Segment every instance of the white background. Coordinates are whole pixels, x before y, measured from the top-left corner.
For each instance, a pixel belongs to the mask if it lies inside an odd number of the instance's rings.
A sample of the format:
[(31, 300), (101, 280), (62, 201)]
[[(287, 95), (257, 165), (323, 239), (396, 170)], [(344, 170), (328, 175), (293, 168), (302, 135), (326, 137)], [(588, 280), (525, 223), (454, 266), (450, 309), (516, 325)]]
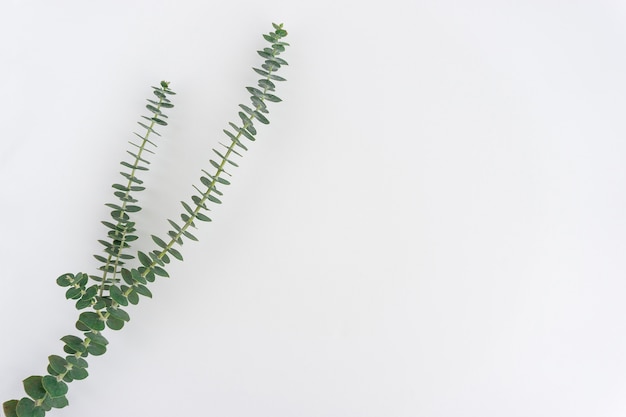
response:
[[(271, 125), (262, 126), (213, 219), (196, 232), (201, 242), (184, 244), (185, 262), (171, 265), (171, 277), (153, 284), (154, 298), (129, 309), (132, 320), (120, 333), (108, 332), (110, 352), (90, 361), (90, 378), (70, 385), (70, 407), (50, 413), (56, 416), (192, 416), (481, 417), (626, 416), (626, 144), (626, 4), (622, 1), (327, 1), (114, 1), (110, 2), (5, 0), (0, 7), (0, 187), (2, 191), (0, 258), (0, 400), (22, 397), (23, 378), (45, 372), (48, 354), (62, 354), (60, 337), (72, 333), (77, 313), (54, 279), (64, 272), (93, 272), (109, 210), (102, 204), (112, 201), (110, 184), (119, 181), (119, 166), (152, 86), (165, 78), (178, 93), (171, 116), (141, 196), (140, 232), (143, 237), (167, 232), (166, 218), (175, 218), (223, 133), (258, 77), (250, 68), (262, 62), (256, 54), (273, 22), (284, 22), (292, 45), (284, 56), (290, 64), (276, 93), (285, 101), (271, 107)], [(152, 249), (146, 237), (135, 248)]]

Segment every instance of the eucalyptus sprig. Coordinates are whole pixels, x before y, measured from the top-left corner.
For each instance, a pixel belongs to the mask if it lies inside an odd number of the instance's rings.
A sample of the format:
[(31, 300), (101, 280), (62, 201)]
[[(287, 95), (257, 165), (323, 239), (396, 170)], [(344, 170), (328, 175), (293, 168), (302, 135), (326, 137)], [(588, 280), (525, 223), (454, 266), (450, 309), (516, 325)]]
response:
[(207, 213), (211, 204), (221, 204), (222, 187), (230, 184), (230, 173), (225, 170), (239, 166), (235, 160), (248, 150), (242, 139), (254, 141), (257, 133), (255, 122), (269, 124), (267, 103), (282, 101), (275, 93), (276, 83), (286, 80), (275, 73), (288, 63), (279, 56), (289, 44), (282, 40), (287, 34), (282, 25), (273, 24), (274, 31), (262, 36), (270, 45), (257, 52), (264, 60), (260, 68), (253, 68), (261, 77), (255, 87), (246, 87), (251, 96), (249, 105), (239, 104), (238, 123), (233, 122), (223, 131), (227, 140), (219, 149), (212, 149), (217, 158), (209, 160), (209, 166), (203, 170), (190, 200), (181, 202), (183, 210), (178, 221), (167, 220), (171, 227), (166, 237), (150, 236), (156, 247), (150, 252), (139, 251), (133, 254), (130, 243), (137, 240), (135, 214), (142, 209), (135, 194), (145, 189), (143, 180), (138, 177), (139, 172), (148, 172), (149, 157), (156, 149), (155, 136), (161, 136), (154, 127), (167, 125), (165, 111), (173, 107), (170, 97), (175, 94), (170, 88), (168, 82), (162, 81), (158, 87), (152, 87), (155, 98), (149, 99), (146, 108), (151, 114), (138, 123), (143, 128), (143, 134), (135, 133), (138, 139), (130, 143), (133, 148), (127, 151), (131, 158), (121, 162), (123, 181), (112, 185), (117, 202), (105, 204), (111, 209), (111, 220), (101, 222), (108, 230), (106, 238), (99, 241), (104, 246), (104, 254), (93, 255), (100, 263), (98, 274), (78, 273), (66, 273), (57, 278), (57, 284), (65, 288), (65, 297), (76, 301), (76, 307), (80, 312), (75, 326), (82, 334), (62, 336), (64, 356), (49, 355), (47, 374), (31, 376), (22, 381), (27, 396), (17, 400), (10, 400), (3, 403), (5, 417), (42, 417), (53, 408), (63, 408), (69, 404), (67, 395), (71, 381), (85, 379), (88, 375), (87, 357), (103, 355), (107, 350), (108, 341), (103, 334), (106, 328), (119, 331), (131, 319), (124, 307), (139, 304), (140, 296), (153, 297), (148, 287), (159, 276), (168, 277), (167, 266), (173, 258), (182, 261), (183, 257), (178, 248), (186, 239), (198, 241), (189, 229), (196, 228), (196, 223), (212, 221)]

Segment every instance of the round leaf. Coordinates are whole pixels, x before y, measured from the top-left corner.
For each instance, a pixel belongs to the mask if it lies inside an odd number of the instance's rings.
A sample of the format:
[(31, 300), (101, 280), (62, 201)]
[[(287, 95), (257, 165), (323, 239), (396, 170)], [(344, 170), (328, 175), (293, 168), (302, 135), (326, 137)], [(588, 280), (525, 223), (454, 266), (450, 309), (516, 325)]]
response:
[(6, 417), (18, 417), (16, 410), (17, 404), (18, 404), (18, 400), (10, 400), (3, 403), (3, 410)]
[(82, 312), (79, 317), (79, 322), (82, 323), (90, 329), (97, 331), (101, 331), (104, 330), (105, 326), (104, 322), (98, 314), (94, 312)]
[(67, 398), (64, 396), (53, 398), (52, 398), (48, 396), (44, 399), (43, 405), (44, 405), (49, 408), (63, 408), (67, 406), (69, 404)]
[(42, 383), (44, 388), (50, 397), (54, 398), (64, 396), (68, 392), (68, 388), (67, 384), (62, 381), (57, 381), (56, 377), (48, 375), (43, 377)]
[(35, 400), (43, 399), (46, 395), (46, 392), (42, 384), (42, 376), (30, 376), (23, 381), (23, 385), (26, 393)]
[(25, 397), (20, 400), (17, 404), (15, 409), (17, 417), (42, 417), (45, 415), (45, 411), (40, 407), (36, 406), (33, 400)]
[(50, 365), (56, 372), (61, 373), (65, 372), (67, 364), (67, 361), (63, 358), (57, 355), (51, 355), (48, 357)]
[(118, 330), (122, 329), (124, 325), (124, 321), (112, 316), (111, 316), (107, 318), (106, 324), (110, 329), (114, 330)]
[(72, 377), (77, 380), (81, 380), (87, 378), (88, 374), (87, 370), (83, 368), (81, 368), (75, 367), (77, 368), (73, 368), (69, 371)]

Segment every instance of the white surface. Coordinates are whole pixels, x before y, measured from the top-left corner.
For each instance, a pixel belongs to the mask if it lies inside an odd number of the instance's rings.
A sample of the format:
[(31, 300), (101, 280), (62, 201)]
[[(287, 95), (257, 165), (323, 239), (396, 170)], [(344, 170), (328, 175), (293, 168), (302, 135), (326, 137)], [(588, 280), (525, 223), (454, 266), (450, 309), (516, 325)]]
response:
[(77, 314), (54, 281), (62, 272), (92, 271), (108, 211), (102, 204), (111, 200), (110, 188), (151, 84), (166, 78), (178, 94), (165, 135), (146, 181), (150, 189), (142, 194), (141, 234), (163, 234), (207, 162), (228, 121), (237, 119), (237, 104), (248, 99), (244, 86), (256, 82), (257, 50), (272, 21), (284, 22), (292, 45), (284, 56), (290, 63), (278, 92), (285, 102), (271, 107), (271, 126), (263, 126), (210, 223), (197, 232), (200, 242), (184, 244), (185, 262), (170, 266), (171, 279), (153, 285), (154, 299), (129, 310), (132, 320), (122, 332), (107, 332), (111, 342), (107, 355), (90, 360), (90, 378), (70, 385), (70, 407), (50, 414), (57, 416), (374, 416), (485, 417), (622, 416), (626, 414), (626, 215), (626, 58), (626, 7), (621, 1), (390, 1), (370, 3), (344, 1), (282, 2), (121, 1), (108, 3), (4, 1), (0, 15), (0, 186), (3, 190), (0, 295), (0, 399), (22, 397), (21, 379), (45, 371), (47, 355), (61, 353), (60, 337), (71, 332)]

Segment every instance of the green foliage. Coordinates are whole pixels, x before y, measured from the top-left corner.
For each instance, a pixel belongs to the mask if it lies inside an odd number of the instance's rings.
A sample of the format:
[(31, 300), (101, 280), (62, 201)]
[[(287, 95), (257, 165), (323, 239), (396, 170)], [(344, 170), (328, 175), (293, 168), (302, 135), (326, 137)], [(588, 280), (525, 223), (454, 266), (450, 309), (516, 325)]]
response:
[(131, 319), (125, 307), (138, 304), (141, 296), (151, 298), (152, 294), (148, 286), (159, 277), (170, 277), (166, 267), (173, 259), (184, 260), (178, 248), (187, 240), (199, 240), (188, 230), (199, 222), (210, 222), (211, 218), (206, 214), (212, 204), (222, 204), (222, 188), (231, 182), (223, 176), (231, 176), (224, 167), (235, 168), (239, 166), (237, 160), (247, 148), (243, 139), (254, 141), (257, 134), (256, 122), (269, 124), (267, 103), (282, 101), (275, 93), (276, 83), (286, 80), (275, 73), (288, 63), (280, 56), (288, 44), (282, 40), (287, 34), (282, 25), (273, 24), (274, 31), (262, 36), (270, 45), (256, 52), (264, 60), (260, 68), (253, 68), (261, 77), (255, 87), (245, 87), (250, 94), (250, 104), (239, 104), (238, 122), (229, 122), (229, 128), (223, 130), (227, 142), (217, 149), (212, 149), (217, 158), (208, 160), (210, 167), (202, 170), (198, 185), (193, 186), (195, 191), (187, 201), (181, 201), (182, 211), (179, 221), (167, 220), (171, 227), (166, 236), (149, 235), (156, 248), (148, 252), (141, 251), (131, 252), (131, 243), (139, 240), (134, 215), (143, 210), (136, 195), (145, 189), (144, 182), (137, 174), (149, 171), (149, 158), (156, 150), (156, 138), (162, 135), (154, 128), (168, 126), (166, 111), (174, 107), (171, 99), (174, 94), (165, 80), (151, 90), (154, 97), (147, 100), (147, 113), (138, 124), (141, 128), (127, 153), (131, 157), (121, 162), (121, 181), (112, 185), (115, 202), (106, 204), (111, 210), (109, 220), (101, 221), (107, 230), (105, 239), (99, 240), (104, 252), (93, 256), (99, 263), (98, 274), (66, 273), (56, 279), (57, 284), (65, 289), (65, 298), (75, 300), (76, 309), (81, 311), (75, 326), (82, 336), (68, 335), (62, 337), (64, 356), (52, 355), (48, 357), (47, 375), (41, 376), (30, 376), (23, 381), (24, 390), (28, 396), (18, 400), (10, 400), (3, 403), (5, 417), (42, 417), (53, 408), (62, 408), (68, 405), (67, 395), (70, 382), (87, 378), (88, 356), (102, 356), (107, 350), (108, 341), (102, 334), (106, 329), (119, 330)]

